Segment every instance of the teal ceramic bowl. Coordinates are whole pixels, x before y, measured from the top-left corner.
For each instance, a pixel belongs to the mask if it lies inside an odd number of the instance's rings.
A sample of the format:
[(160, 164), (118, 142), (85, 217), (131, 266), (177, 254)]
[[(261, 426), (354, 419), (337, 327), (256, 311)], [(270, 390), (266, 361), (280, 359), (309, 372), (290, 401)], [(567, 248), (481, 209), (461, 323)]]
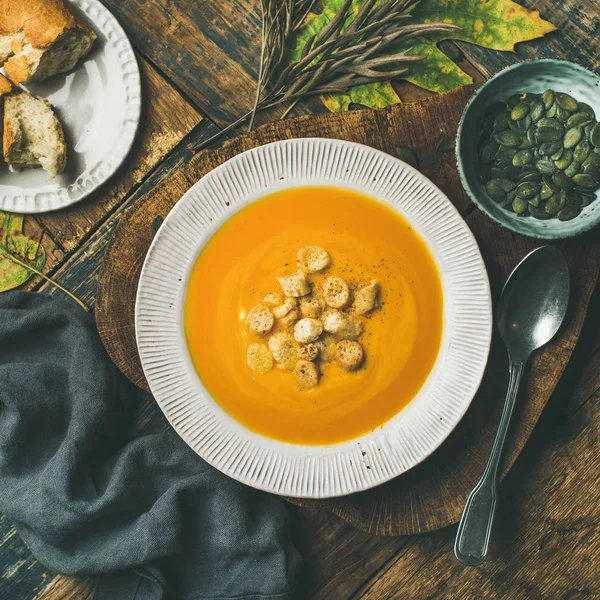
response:
[(600, 193), (596, 192), (596, 199), (583, 209), (580, 215), (570, 221), (562, 222), (557, 219), (539, 220), (530, 216), (520, 217), (503, 208), (489, 197), (479, 179), (478, 144), (482, 129), (482, 123), (487, 110), (494, 102), (507, 100), (510, 96), (527, 92), (541, 93), (548, 88), (570, 94), (577, 100), (589, 104), (595, 111), (597, 120), (600, 120), (600, 77), (578, 65), (564, 61), (554, 60), (539, 60), (517, 64), (504, 69), (480, 87), (465, 107), (458, 130), (456, 154), (460, 179), (463, 186), (471, 200), (488, 216), (503, 226), (518, 234), (541, 239), (564, 239), (584, 233), (600, 223)]

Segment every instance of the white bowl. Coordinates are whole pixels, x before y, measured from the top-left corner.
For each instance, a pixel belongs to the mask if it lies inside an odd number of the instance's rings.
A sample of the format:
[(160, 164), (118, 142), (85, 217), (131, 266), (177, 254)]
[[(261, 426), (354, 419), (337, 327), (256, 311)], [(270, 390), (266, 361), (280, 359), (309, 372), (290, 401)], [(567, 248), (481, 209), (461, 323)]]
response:
[[(148, 253), (141, 276), (136, 303), (136, 337), (144, 372), (157, 402), (176, 431), (202, 458), (229, 476), (251, 486), (277, 494), (298, 497), (323, 498), (359, 492), (388, 481), (421, 462), (443, 442), (464, 415), (479, 386), (488, 358), (492, 327), (491, 299), (486, 269), (472, 233), (446, 196), (429, 180), (401, 160), (366, 146), (337, 140), (310, 138), (277, 142), (242, 153), (206, 175), (183, 196), (162, 225)], [(265, 195), (283, 188), (315, 184), (334, 185), (358, 190), (396, 208), (420, 232), (435, 257), (441, 275), (444, 297), (444, 328), (439, 356), (426, 383), (409, 405), (381, 427), (354, 440), (333, 445), (307, 446), (279, 442), (252, 432), (228, 415), (205, 389), (190, 360), (184, 335), (183, 318), (186, 286), (192, 266), (207, 240), (235, 211)]]

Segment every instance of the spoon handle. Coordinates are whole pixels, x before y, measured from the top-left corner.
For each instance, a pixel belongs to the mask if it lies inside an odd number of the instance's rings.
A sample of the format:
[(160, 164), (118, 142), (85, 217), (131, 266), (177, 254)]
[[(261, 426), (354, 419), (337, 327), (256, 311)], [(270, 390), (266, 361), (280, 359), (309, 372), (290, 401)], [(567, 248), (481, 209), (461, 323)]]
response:
[(509, 370), (509, 384), (504, 408), (489, 460), (482, 476), (468, 497), (459, 525), (454, 548), (455, 555), (464, 565), (474, 566), (483, 562), (487, 552), (497, 500), (497, 475), (504, 443), (513, 411), (525, 363), (511, 360)]

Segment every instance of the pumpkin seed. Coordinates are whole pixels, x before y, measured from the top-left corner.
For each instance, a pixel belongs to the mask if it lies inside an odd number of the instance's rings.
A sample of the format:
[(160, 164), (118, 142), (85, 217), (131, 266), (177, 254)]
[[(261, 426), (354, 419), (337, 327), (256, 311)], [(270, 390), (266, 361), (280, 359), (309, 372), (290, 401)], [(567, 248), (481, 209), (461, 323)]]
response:
[(505, 203), (500, 204), (504, 206), (510, 203), (511, 205), (514, 200), (516, 196), (515, 190), (513, 188), (513, 190), (506, 193), (506, 199)]
[(562, 131), (565, 128), (562, 122), (555, 118), (544, 117), (537, 122), (538, 127), (553, 127)]
[(508, 193), (516, 189), (516, 184), (513, 182), (505, 178), (502, 177), (498, 179), (499, 184), (500, 184), (505, 192)]
[(496, 132), (502, 131), (508, 129), (508, 124), (510, 119), (508, 113), (502, 112), (495, 118), (493, 126), (493, 131)]
[(576, 185), (571, 178), (570, 178), (562, 172), (558, 172), (551, 177), (553, 181), (559, 188), (563, 190), (571, 189)]
[(568, 221), (573, 219), (577, 217), (581, 212), (581, 208), (571, 205), (567, 205), (562, 209), (558, 212), (557, 216), (560, 221)]
[(527, 164), (522, 167), (522, 173), (525, 174), (530, 173), (532, 172), (537, 173), (537, 169), (531, 164)]
[(579, 104), (574, 98), (569, 95), (565, 93), (557, 92), (555, 95), (556, 103), (562, 108), (570, 112), (574, 112), (578, 110)]
[(567, 110), (559, 106), (557, 109), (556, 113), (556, 117), (562, 122), (566, 124), (566, 122), (570, 116), (571, 113)]
[(545, 207), (535, 207), (529, 206), (529, 211), (532, 216), (537, 219), (542, 220), (547, 220), (551, 218), (552, 216), (548, 214), (545, 210)]
[(536, 139), (538, 143), (549, 142), (558, 142), (562, 140), (562, 135), (561, 131), (556, 128), (552, 127), (538, 127), (536, 134)]
[(523, 215), (527, 212), (529, 204), (527, 200), (523, 198), (517, 196), (512, 203), (512, 207), (515, 213), (519, 216)]
[(560, 191), (560, 189), (553, 180), (552, 176), (546, 175), (543, 176), (543, 181), (546, 186), (547, 186), (555, 192), (556, 192)]
[(486, 185), (486, 191), (489, 196), (493, 200), (497, 202), (501, 202), (505, 201), (506, 197), (506, 193), (503, 188), (498, 179), (491, 179)]
[(512, 165), (512, 156), (504, 155), (500, 155), (502, 156), (499, 156), (495, 159), (493, 164), (496, 168), (503, 169), (507, 167)]
[(577, 162), (582, 163), (588, 158), (592, 150), (592, 147), (589, 141), (585, 139), (582, 139), (575, 148), (573, 152), (573, 157)]
[(486, 143), (481, 152), (481, 158), (486, 162), (490, 162), (498, 150), (500, 146), (493, 140), (491, 140)]
[(598, 182), (591, 176), (587, 174), (580, 173), (573, 176), (573, 181), (576, 185), (586, 189), (594, 189), (598, 186)]
[(593, 109), (585, 103), (579, 103), (569, 94), (547, 90), (542, 94), (528, 93), (510, 96), (506, 104), (498, 101), (488, 108), (482, 127), (482, 143), (478, 144), (480, 178), (489, 196), (501, 206), (520, 216), (531, 214), (534, 218), (547, 219), (560, 214), (561, 221), (576, 217), (582, 208), (596, 199), (595, 189), (600, 188), (600, 127)]
[(591, 131), (590, 135), (590, 139), (592, 143), (596, 148), (600, 148), (600, 123), (597, 123)]
[(587, 206), (596, 199), (596, 195), (593, 195), (588, 193), (584, 193), (580, 191), (579, 192), (583, 201), (583, 207)]
[(571, 164), (564, 170), (564, 174), (569, 177), (573, 178), (575, 175), (579, 173), (581, 168), (581, 164), (574, 160), (573, 160)]
[(537, 170), (534, 172), (527, 172), (521, 175), (520, 182), (530, 182), (541, 183), (542, 179), (542, 175)]
[(567, 203), (576, 206), (583, 206), (583, 199), (581, 195), (577, 192), (573, 190), (566, 190), (561, 192)]
[(504, 177), (512, 181), (518, 181), (521, 174), (521, 168), (514, 166), (510, 165), (510, 166), (504, 168), (503, 173), (504, 173)]
[(542, 99), (545, 109), (548, 110), (555, 102), (555, 94), (552, 90), (548, 89), (542, 95)]
[(596, 167), (600, 166), (600, 154), (593, 152), (588, 157), (583, 163), (583, 167), (585, 167), (589, 165), (596, 166)]
[(593, 117), (585, 112), (577, 112), (570, 116), (567, 122), (567, 127), (571, 128), (574, 127), (584, 127), (593, 121)]
[(541, 184), (536, 182), (531, 181), (527, 181), (519, 184), (516, 189), (516, 196), (520, 198), (531, 198), (538, 194), (541, 188)]
[(565, 149), (561, 146), (555, 153), (550, 156), (551, 159), (555, 161), (559, 160), (562, 156), (564, 152), (568, 152), (568, 150), (563, 150)]
[(533, 102), (538, 99), (538, 95), (534, 93), (524, 93), (524, 94), (520, 96), (520, 101), (528, 104)]
[(508, 124), (508, 128), (513, 131), (517, 133), (521, 133), (522, 131), (520, 127), (518, 122), (514, 121), (513, 121), (509, 119)]
[(594, 179), (597, 181), (600, 181), (600, 168), (597, 166), (589, 164), (589, 165), (583, 167), (582, 172), (584, 174), (589, 175)]
[(563, 144), (564, 148), (568, 149), (573, 148), (579, 143), (583, 136), (583, 132), (581, 128), (576, 127), (569, 129), (566, 133), (564, 137)]
[(562, 146), (561, 142), (544, 142), (539, 146), (538, 151), (539, 156), (549, 156), (553, 154), (563, 147)]
[(520, 99), (519, 95), (515, 94), (508, 98), (507, 103), (508, 107), (511, 109), (519, 103)]
[(530, 105), (523, 102), (518, 102), (511, 110), (510, 117), (513, 121), (517, 121), (522, 119), (528, 115), (530, 110)]
[(527, 116), (517, 122), (517, 125), (520, 131), (521, 131), (525, 134), (531, 126), (532, 125), (532, 121), (531, 116), (527, 115)]
[(539, 172), (543, 174), (552, 174), (556, 172), (557, 168), (554, 163), (549, 159), (545, 158), (537, 161), (536, 166)]
[(560, 159), (556, 160), (555, 163), (556, 167), (561, 170), (565, 170), (571, 163), (573, 159), (573, 152), (570, 150), (564, 150)]
[(566, 202), (562, 197), (555, 193), (551, 198), (547, 200), (545, 208), (546, 212), (550, 215), (554, 215), (557, 213), (565, 206)]
[(538, 99), (530, 105), (529, 114), (531, 118), (534, 123), (538, 122), (545, 114), (545, 110), (544, 105), (542, 101)]
[(540, 191), (540, 199), (542, 200), (546, 200), (551, 197), (554, 193), (556, 191), (551, 188), (545, 183), (543, 183), (543, 184)]
[(533, 152), (529, 150), (521, 150), (515, 154), (513, 158), (512, 162), (515, 167), (522, 167), (528, 164), (532, 161), (533, 157)]
[(494, 134), (494, 140), (499, 144), (508, 147), (516, 147), (521, 143), (522, 139), (521, 135), (513, 131), (506, 130)]
[(590, 115), (594, 120), (595, 118), (595, 113), (592, 107), (585, 103), (581, 102), (579, 102), (578, 106), (578, 110), (585, 113)]

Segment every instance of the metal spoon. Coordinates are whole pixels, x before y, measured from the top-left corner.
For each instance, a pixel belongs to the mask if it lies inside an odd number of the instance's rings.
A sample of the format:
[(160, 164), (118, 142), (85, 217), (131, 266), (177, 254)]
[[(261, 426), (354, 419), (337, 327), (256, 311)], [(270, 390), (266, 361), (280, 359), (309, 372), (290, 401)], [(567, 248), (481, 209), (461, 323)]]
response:
[(570, 285), (568, 268), (564, 257), (560, 251), (550, 246), (543, 246), (529, 253), (517, 266), (511, 274), (502, 291), (497, 312), (497, 325), (508, 350), (509, 358), (509, 382), (505, 404), (491, 454), (482, 477), (469, 495), (458, 529), (454, 550), (456, 557), (466, 565), (474, 566), (484, 562), (488, 547), (497, 500), (497, 476), (503, 447), (525, 365), (528, 359), (533, 352), (551, 340), (558, 330), (565, 316), (569, 299)]

